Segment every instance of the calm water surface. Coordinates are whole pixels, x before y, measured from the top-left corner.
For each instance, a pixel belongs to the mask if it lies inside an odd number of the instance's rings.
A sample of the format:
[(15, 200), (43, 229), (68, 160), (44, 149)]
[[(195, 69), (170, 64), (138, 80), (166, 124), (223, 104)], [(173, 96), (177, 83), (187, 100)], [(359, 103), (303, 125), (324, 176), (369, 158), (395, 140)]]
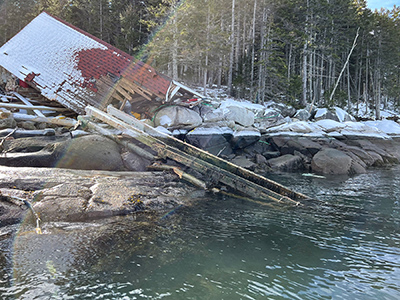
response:
[(0, 258), (1, 271), (0, 288), (1, 299), (400, 299), (400, 167), (388, 170), (376, 170), (352, 178), (342, 177), (322, 179), (293, 174), (278, 175), (272, 178), (296, 190), (329, 203), (321, 207), (312, 209), (271, 207), (243, 200), (206, 195), (198, 198), (194, 205), (177, 209), (161, 218), (153, 225), (139, 215), (115, 219), (107, 223), (74, 225), (63, 223), (44, 225), (44, 235), (37, 235), (32, 231), (24, 231), (13, 240), (8, 252), (3, 242), (3, 254)]

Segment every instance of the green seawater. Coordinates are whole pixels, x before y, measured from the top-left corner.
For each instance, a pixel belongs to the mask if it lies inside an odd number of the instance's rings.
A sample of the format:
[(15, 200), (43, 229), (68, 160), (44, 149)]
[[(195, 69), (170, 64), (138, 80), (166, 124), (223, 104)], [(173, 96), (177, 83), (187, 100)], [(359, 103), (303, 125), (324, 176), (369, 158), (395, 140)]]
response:
[(299, 174), (282, 174), (269, 177), (293, 189), (320, 200), (326, 204), (310, 208), (265, 206), (253, 202), (209, 194), (188, 196), (198, 198), (190, 207), (183, 206), (170, 213), (155, 217), (152, 223), (142, 215), (121, 217), (95, 224), (45, 224), (41, 236), (29, 231), (22, 232), (6, 245), (2, 245), (0, 288), (1, 299), (394, 299), (400, 299), (400, 166), (391, 169), (373, 170), (359, 176), (316, 178)]

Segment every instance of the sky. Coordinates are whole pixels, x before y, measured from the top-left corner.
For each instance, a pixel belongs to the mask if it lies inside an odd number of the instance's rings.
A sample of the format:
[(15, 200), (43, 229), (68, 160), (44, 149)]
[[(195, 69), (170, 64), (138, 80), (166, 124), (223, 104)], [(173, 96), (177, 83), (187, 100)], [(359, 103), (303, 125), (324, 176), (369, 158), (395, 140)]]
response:
[(379, 9), (382, 7), (384, 7), (389, 9), (393, 8), (393, 5), (400, 6), (400, 0), (367, 0), (367, 4), (370, 9), (374, 10), (375, 8)]

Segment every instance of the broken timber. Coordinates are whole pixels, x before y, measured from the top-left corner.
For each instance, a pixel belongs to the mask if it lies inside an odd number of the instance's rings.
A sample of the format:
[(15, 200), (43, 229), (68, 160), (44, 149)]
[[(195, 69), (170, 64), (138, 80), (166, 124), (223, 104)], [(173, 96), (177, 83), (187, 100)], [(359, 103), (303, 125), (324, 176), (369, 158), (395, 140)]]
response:
[(197, 171), (211, 179), (211, 185), (219, 183), (225, 185), (250, 197), (256, 199), (269, 200), (297, 205), (302, 204), (300, 200), (306, 200), (311, 199), (300, 193), (295, 192), (277, 183), (255, 173), (233, 164), (191, 145), (158, 131), (150, 126), (141, 122), (135, 118), (120, 111), (111, 106), (107, 108), (108, 114), (102, 111), (93, 107), (89, 106), (86, 109), (87, 114), (100, 120), (123, 132), (126, 135), (131, 137), (156, 151), (158, 156), (162, 158), (169, 158)]

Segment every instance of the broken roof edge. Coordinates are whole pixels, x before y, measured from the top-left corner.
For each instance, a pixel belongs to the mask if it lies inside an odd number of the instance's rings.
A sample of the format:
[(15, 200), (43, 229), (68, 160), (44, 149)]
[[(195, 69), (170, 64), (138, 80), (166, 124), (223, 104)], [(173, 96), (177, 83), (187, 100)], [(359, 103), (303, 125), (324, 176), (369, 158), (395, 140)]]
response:
[(174, 80), (171, 82), (177, 86), (178, 86), (182, 89), (191, 93), (195, 96), (199, 97), (200, 98), (205, 98), (205, 96), (186, 86)]
[[(172, 80), (166, 94), (166, 102), (168, 102), (172, 101), (173, 97), (181, 90), (188, 92), (194, 96), (195, 96), (202, 99), (206, 97), (205, 96), (184, 85), (174, 80)], [(171, 89), (174, 85), (175, 87), (172, 91)]]

